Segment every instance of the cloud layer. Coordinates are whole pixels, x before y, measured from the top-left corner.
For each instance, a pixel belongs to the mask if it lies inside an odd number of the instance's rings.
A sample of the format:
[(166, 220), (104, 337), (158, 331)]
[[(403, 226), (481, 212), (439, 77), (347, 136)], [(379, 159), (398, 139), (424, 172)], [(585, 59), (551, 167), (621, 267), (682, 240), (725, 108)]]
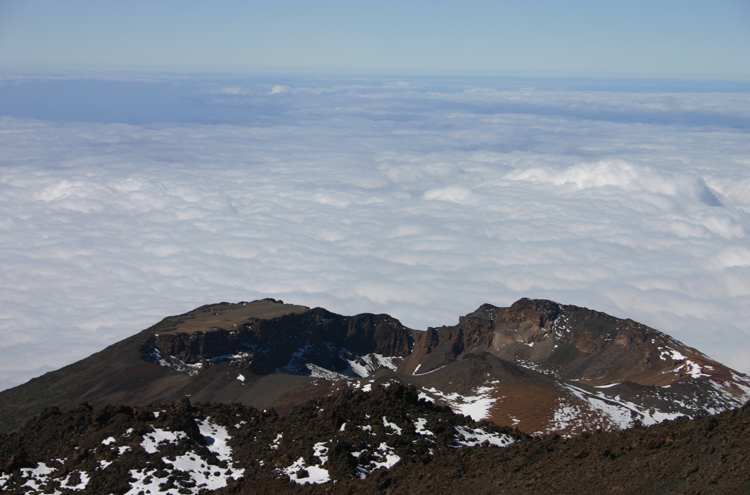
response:
[(273, 297), (343, 313), (388, 312), (415, 329), (449, 323), (486, 302), (504, 306), (521, 297), (542, 297), (593, 308), (649, 324), (744, 372), (750, 372), (750, 124), (748, 94), (567, 89), (489, 86), (485, 80), (436, 85), (424, 82), (277, 79), (269, 82), (193, 84), (187, 102), (205, 113), (179, 122), (127, 124), (0, 117), (0, 389), (86, 356), (165, 317), (208, 303)]

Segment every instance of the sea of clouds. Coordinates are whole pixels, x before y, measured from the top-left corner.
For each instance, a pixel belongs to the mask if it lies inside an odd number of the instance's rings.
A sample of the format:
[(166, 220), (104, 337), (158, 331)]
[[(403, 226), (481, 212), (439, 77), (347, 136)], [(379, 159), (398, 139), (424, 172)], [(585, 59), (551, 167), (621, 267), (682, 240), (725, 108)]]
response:
[(82, 358), (167, 317), (209, 303), (270, 297), (345, 314), (387, 312), (415, 329), (454, 323), (486, 301), (503, 307), (522, 297), (547, 298), (637, 320), (661, 330), (743, 372), (750, 372), (750, 98), (748, 91), (609, 82), (374, 78), (126, 76), (74, 77), (3, 74), (0, 83), (0, 390)]

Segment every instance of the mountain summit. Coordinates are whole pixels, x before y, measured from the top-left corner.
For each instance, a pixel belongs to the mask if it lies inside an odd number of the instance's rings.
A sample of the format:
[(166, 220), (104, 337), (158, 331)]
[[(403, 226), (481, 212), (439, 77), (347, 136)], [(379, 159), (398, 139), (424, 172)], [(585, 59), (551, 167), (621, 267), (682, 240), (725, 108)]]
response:
[(652, 424), (682, 416), (698, 417), (741, 406), (750, 399), (750, 379), (654, 329), (588, 309), (544, 300), (521, 299), (506, 309), (486, 304), (460, 319), (457, 325), (411, 330), (389, 315), (360, 314), (353, 317), (267, 299), (233, 304), (225, 303), (203, 306), (183, 315), (173, 316), (90, 357), (0, 393), (0, 431), (12, 431), (50, 405), (68, 411), (85, 402), (96, 410), (111, 404), (138, 406), (177, 402), (186, 397), (195, 402), (243, 403), (261, 410), (274, 408), (281, 415), (313, 398), (333, 395), (348, 390), (368, 391), (379, 384), (398, 383), (415, 387), (420, 398), (450, 407), (455, 412), (530, 433), (558, 433), (566, 437), (599, 429), (614, 430)]

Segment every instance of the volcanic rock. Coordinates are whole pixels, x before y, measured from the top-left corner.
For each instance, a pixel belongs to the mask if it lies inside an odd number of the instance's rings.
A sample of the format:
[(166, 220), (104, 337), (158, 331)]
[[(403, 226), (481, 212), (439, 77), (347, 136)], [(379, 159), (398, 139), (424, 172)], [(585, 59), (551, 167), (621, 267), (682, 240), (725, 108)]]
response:
[(521, 299), (506, 309), (487, 304), (460, 318), (458, 324), (421, 331), (407, 328), (390, 315), (341, 316), (321, 308), (309, 308), (268, 299), (246, 303), (208, 305), (165, 320), (92, 356), (0, 394), (0, 431), (15, 431), (29, 418), (53, 406), (65, 413), (86, 402), (96, 412), (108, 405), (142, 407), (160, 403), (177, 403), (188, 396), (192, 402), (237, 403), (284, 414), (312, 399), (355, 390), (369, 390), (382, 381), (416, 387), (420, 397), (476, 419), (487, 419), (499, 426), (516, 427), (529, 434), (555, 433), (568, 437), (598, 430), (613, 431), (684, 416), (696, 418), (742, 406), (750, 397), (750, 379), (650, 327), (584, 308), (542, 300)]
[(287, 493), (372, 494), (495, 493), (528, 494), (669, 493), (747, 493), (750, 489), (750, 470), (746, 446), (750, 440), (750, 406), (695, 420), (684, 417), (649, 427), (641, 426), (622, 431), (588, 433), (569, 439), (558, 435), (530, 436), (485, 422), (479, 423), (422, 399), (417, 388), (386, 382), (369, 392), (349, 390), (330, 397), (314, 399), (283, 415), (238, 404), (191, 404), (188, 400), (145, 407), (106, 406), (98, 411), (84, 403), (65, 413), (51, 407), (28, 421), (19, 431), (0, 435), (0, 490), (9, 494), (61, 493), (65, 494), (142, 493), (282, 494)]

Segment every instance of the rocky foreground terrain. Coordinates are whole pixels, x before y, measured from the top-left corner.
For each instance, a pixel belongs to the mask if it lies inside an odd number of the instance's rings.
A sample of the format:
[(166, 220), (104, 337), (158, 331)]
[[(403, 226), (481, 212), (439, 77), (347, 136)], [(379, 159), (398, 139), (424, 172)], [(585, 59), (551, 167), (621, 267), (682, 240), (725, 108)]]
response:
[(314, 399), (283, 416), (237, 404), (191, 404), (186, 400), (179, 403), (146, 407), (110, 406), (98, 411), (84, 404), (64, 414), (52, 407), (14, 433), (0, 435), (0, 489), (3, 493), (158, 494), (196, 493), (235, 494), (331, 493), (336, 494), (368, 493), (415, 494), (454, 493), (750, 493), (750, 465), (747, 446), (750, 442), (750, 406), (695, 420), (683, 418), (648, 427), (641, 426), (618, 432), (599, 432), (568, 439), (555, 435), (533, 437), (486, 422), (480, 423), (419, 398), (417, 389), (394, 383), (367, 391), (349, 391), (323, 399)]

